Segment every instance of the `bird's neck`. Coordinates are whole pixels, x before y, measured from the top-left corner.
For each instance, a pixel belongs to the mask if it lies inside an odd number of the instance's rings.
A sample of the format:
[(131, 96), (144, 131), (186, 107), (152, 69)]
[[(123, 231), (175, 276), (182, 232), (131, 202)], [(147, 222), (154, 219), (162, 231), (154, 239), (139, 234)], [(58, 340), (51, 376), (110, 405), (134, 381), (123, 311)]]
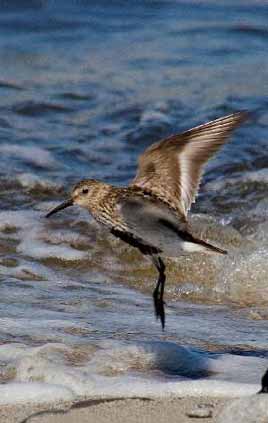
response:
[(110, 184), (105, 183), (101, 181), (94, 181), (94, 185), (91, 189), (91, 194), (90, 201), (87, 207), (89, 211), (97, 221), (101, 217), (103, 213), (112, 213), (114, 207), (117, 199), (120, 188), (114, 186)]

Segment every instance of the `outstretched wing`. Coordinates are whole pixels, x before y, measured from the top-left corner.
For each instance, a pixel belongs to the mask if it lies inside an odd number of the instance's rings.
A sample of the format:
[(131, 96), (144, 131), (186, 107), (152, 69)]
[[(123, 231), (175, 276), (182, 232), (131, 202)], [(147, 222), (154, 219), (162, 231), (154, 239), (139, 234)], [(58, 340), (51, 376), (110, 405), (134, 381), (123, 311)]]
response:
[(247, 118), (248, 114), (245, 112), (239, 112), (229, 115), (196, 127), (181, 134), (174, 135), (150, 146), (140, 157), (137, 175), (130, 186), (137, 186), (154, 194), (168, 203), (181, 214), (186, 217), (187, 213), (195, 199), (202, 175), (203, 167), (212, 155), (216, 153), (219, 149), (226, 141), (231, 132), (242, 122)]

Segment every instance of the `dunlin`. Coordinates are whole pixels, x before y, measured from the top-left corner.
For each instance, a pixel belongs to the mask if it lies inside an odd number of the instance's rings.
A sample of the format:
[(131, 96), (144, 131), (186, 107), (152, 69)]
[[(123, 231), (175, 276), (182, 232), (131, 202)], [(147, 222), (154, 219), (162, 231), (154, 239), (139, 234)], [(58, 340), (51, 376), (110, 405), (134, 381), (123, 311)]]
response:
[(200, 182), (204, 165), (208, 160), (227, 140), (230, 134), (247, 116), (247, 112), (238, 112), (196, 127), (180, 134), (173, 135), (152, 145), (140, 156), (137, 174), (135, 178), (128, 187), (116, 187), (106, 183), (92, 179), (83, 180), (74, 187), (71, 193), (70, 198), (49, 212), (46, 217), (73, 205), (78, 205), (87, 209), (96, 220), (108, 228), (111, 233), (123, 241), (140, 250), (141, 253), (150, 257), (159, 274), (158, 280), (153, 293), (154, 305), (156, 317), (160, 318), (163, 329), (165, 324), (164, 294), (165, 280), (165, 265), (162, 256), (175, 257), (183, 253), (197, 252), (227, 254), (224, 250), (196, 237), (192, 232), (187, 221), (187, 214), (196, 196)]

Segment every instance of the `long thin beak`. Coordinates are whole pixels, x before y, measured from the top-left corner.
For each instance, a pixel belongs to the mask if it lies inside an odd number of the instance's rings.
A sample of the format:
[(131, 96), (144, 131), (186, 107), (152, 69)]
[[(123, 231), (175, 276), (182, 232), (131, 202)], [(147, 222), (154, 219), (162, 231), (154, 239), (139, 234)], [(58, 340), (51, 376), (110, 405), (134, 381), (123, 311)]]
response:
[(48, 213), (47, 213), (45, 217), (47, 218), (61, 210), (62, 210), (73, 205), (73, 199), (69, 199), (65, 201), (53, 209)]

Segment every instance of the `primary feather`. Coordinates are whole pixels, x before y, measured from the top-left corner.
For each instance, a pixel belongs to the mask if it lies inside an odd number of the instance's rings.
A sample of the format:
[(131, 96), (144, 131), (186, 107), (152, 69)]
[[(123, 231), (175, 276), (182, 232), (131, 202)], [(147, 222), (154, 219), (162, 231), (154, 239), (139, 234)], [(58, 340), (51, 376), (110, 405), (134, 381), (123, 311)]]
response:
[(247, 118), (247, 112), (238, 112), (218, 119), (196, 127), (181, 134), (174, 135), (152, 145), (140, 156), (137, 174), (131, 185), (139, 187), (154, 194), (164, 201), (170, 204), (178, 213), (186, 218), (188, 212), (195, 199), (197, 193), (205, 163), (212, 157), (227, 140), (230, 134), (241, 122)]

